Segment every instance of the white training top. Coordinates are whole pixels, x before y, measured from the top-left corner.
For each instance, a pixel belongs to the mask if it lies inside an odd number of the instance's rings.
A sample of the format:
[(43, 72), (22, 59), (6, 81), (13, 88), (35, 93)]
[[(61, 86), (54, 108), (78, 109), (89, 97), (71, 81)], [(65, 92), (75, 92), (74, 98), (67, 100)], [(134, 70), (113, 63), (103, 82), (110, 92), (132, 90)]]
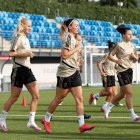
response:
[[(12, 46), (11, 50), (14, 50), (16, 52), (21, 52), (22, 53), (31, 51), (31, 49), (29, 41), (27, 37), (21, 34), (20, 34), (17, 40), (16, 41), (15, 45), (13, 46)], [(21, 64), (22, 65), (29, 68), (30, 69), (31, 68), (30, 57), (15, 57), (14, 59), (13, 68), (20, 67), (22, 66), (20, 66)], [(17, 65), (16, 63), (15, 65), (15, 61), (17, 64), (18, 63)], [(19, 65), (18, 65), (19, 63), (20, 65)]]

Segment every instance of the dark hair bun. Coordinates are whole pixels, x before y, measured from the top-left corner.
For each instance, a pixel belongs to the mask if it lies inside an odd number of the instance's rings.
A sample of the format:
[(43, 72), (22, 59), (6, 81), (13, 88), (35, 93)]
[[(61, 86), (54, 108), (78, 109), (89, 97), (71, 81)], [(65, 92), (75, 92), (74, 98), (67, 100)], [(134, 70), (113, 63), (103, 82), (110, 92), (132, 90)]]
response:
[(116, 29), (119, 33), (123, 34), (125, 29), (126, 29), (125, 25), (123, 24), (119, 25)]
[(119, 25), (116, 29), (119, 33), (124, 34), (129, 30), (131, 30), (131, 29), (127, 27), (123, 24)]

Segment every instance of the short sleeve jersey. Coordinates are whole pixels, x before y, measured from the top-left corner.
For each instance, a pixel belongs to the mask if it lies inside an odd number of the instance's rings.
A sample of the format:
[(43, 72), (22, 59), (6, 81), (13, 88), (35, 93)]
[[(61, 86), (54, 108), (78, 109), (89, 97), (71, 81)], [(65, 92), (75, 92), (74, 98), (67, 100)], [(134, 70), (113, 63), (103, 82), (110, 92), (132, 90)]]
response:
[[(16, 52), (24, 53), (25, 52), (29, 52), (30, 50), (30, 45), (29, 41), (27, 37), (21, 34), (20, 35), (15, 45), (13, 47), (15, 48), (10, 48)], [(14, 59), (13, 68), (20, 67), (20, 65), (26, 66), (25, 67), (31, 68), (30, 57), (15, 57)], [(14, 63), (17, 62), (19, 64), (21, 64), (19, 65), (18, 65)]]
[(131, 58), (131, 53), (135, 52), (136, 50), (136, 49), (135, 45), (131, 42), (125, 43), (127, 42), (122, 41), (122, 42), (117, 43), (116, 47), (113, 49), (111, 53), (112, 55), (116, 55), (117, 58), (122, 60), (123, 64), (122, 65), (118, 65), (117, 68), (116, 66), (117, 72), (121, 72), (126, 70), (130, 68), (132, 68), (132, 62), (133, 60)]
[(102, 67), (106, 75), (110, 76), (114, 76), (116, 72), (115, 65), (116, 64), (108, 59), (108, 54), (105, 54), (98, 62), (102, 64)]
[[(79, 64), (77, 60), (78, 60), (78, 52), (76, 52), (68, 58), (66, 59), (61, 58), (60, 65), (58, 67), (57, 76), (64, 77), (68, 77), (75, 73), (77, 69), (78, 71), (79, 69)], [(67, 49), (69, 51), (75, 48), (76, 46), (76, 40), (74, 36), (73, 36), (69, 33), (65, 34), (67, 35), (62, 39), (62, 48)]]

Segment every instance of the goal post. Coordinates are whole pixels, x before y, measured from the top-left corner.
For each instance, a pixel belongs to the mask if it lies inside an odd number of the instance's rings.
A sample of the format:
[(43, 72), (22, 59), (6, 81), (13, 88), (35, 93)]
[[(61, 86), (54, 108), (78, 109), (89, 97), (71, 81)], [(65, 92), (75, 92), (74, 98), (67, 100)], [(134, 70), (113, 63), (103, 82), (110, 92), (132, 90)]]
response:
[[(83, 75), (83, 85), (89, 85), (93, 84), (93, 79), (91, 79), (91, 75), (92, 77), (94, 76), (93, 73), (94, 69), (96, 69), (96, 72), (99, 73), (97, 69), (96, 63), (94, 62), (93, 61), (93, 57), (94, 55), (103, 56), (104, 54), (104, 53), (108, 47), (106, 46), (84, 46), (84, 68), (83, 72), (84, 70)], [(99, 74), (98, 79), (100, 76)], [(92, 62), (91, 60), (92, 58)], [(96, 82), (95, 84), (97, 84)]]
[[(84, 68), (83, 79), (82, 79), (83, 81), (83, 85), (87, 85), (92, 86), (102, 85), (102, 82), (101, 77), (99, 71), (97, 67), (97, 61), (100, 60), (107, 51), (106, 51), (108, 47), (106, 46), (85, 46), (84, 49)], [(135, 84), (139, 84), (140, 82), (140, 71), (139, 73), (140, 67), (140, 63), (137, 61), (133, 63), (133, 83)], [(137, 48), (139, 49), (140, 47), (138, 46)]]

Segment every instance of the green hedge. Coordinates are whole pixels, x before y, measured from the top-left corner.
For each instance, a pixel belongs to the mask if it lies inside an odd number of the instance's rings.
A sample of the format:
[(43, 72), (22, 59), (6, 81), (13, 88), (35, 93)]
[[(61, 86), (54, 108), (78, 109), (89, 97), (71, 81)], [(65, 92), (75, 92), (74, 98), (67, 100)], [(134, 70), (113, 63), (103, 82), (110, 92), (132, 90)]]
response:
[[(58, 3), (57, 0), (0, 0), (0, 10), (2, 11), (19, 12), (32, 13), (41, 14), (45, 14), (49, 17), (47, 18), (55, 18), (56, 13), (56, 9), (59, 9), (60, 11), (60, 16), (67, 16), (77, 18), (89, 19), (96, 20), (101, 20), (110, 21), (116, 24), (117, 24), (120, 22), (121, 18), (121, 16), (125, 23), (130, 23), (130, 22), (134, 24), (140, 24), (140, 9), (134, 8), (136, 9), (129, 9), (117, 7), (101, 6), (94, 4), (95, 3), (80, 2), (80, 4), (74, 4)], [(48, 16), (47, 9), (48, 8), (50, 8), (50, 13)]]

